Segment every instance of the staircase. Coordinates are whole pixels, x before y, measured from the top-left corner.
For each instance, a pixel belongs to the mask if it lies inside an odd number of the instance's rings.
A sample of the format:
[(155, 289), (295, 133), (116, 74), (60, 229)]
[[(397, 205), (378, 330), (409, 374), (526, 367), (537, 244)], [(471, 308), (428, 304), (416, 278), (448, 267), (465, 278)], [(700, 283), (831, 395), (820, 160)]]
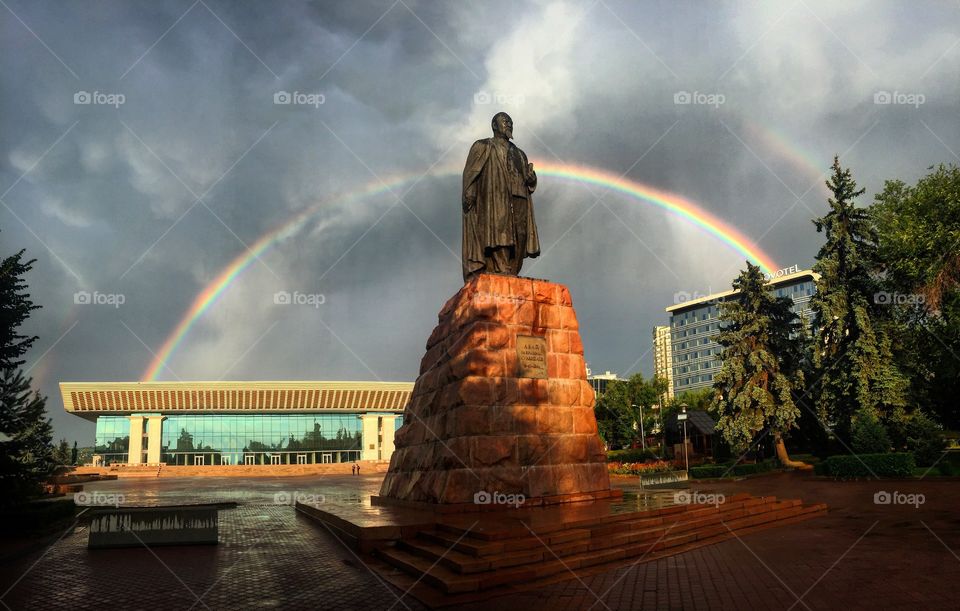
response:
[(395, 585), (415, 588), (412, 592), (425, 602), (452, 603), (451, 595), (474, 593), (469, 599), (477, 600), (514, 590), (516, 585), (526, 589), (573, 577), (571, 570), (579, 576), (611, 569), (618, 565), (680, 553), (759, 529), (805, 520), (827, 512), (824, 504), (803, 505), (800, 500), (779, 500), (775, 497), (752, 497), (746, 493), (727, 498), (721, 505), (676, 505), (654, 510), (593, 517), (577, 521), (527, 527), (530, 523), (519, 520), (443, 521), (412, 536), (399, 539), (394, 546), (376, 550), (378, 558), (400, 571), (383, 572)]

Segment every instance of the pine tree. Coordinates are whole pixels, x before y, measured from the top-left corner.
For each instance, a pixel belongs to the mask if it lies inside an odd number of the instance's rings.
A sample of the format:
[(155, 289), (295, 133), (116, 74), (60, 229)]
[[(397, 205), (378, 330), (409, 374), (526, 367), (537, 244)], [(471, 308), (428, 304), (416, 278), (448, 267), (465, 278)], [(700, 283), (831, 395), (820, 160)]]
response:
[(783, 441), (784, 435), (796, 426), (799, 411), (793, 400), (793, 390), (802, 383), (802, 373), (799, 366), (799, 355), (793, 339), (799, 328), (797, 317), (791, 309), (792, 301), (785, 297), (776, 297), (768, 288), (760, 268), (747, 262), (747, 267), (732, 284), (738, 295), (720, 305), (721, 330), (716, 341), (723, 347), (721, 368), (714, 381), (714, 407), (719, 415), (718, 426), (728, 444), (737, 452), (745, 452), (759, 432), (769, 427), (773, 434), (780, 460), (789, 466), (808, 468), (805, 464), (789, 460)]
[(825, 216), (814, 220), (817, 231), (825, 234), (825, 242), (818, 253), (813, 270), (820, 275), (812, 302), (817, 333), (813, 356), (815, 374), (814, 397), (820, 418), (831, 423), (839, 438), (849, 440), (852, 422), (859, 414), (867, 418), (884, 416), (905, 403), (904, 393), (906, 382), (894, 364), (889, 339), (881, 323), (881, 305), (876, 303), (878, 285), (875, 273), (877, 269), (876, 231), (867, 210), (856, 206), (854, 200), (865, 192), (858, 188), (849, 169), (843, 169), (835, 156), (832, 176), (826, 183), (832, 194), (828, 201), (830, 209)]
[(34, 304), (26, 292), (25, 274), (30, 271), (35, 260), (23, 261), (24, 249), (14, 255), (6, 258), (0, 264), (0, 369), (12, 369), (25, 363), (22, 357), (38, 337), (23, 336), (18, 329), (29, 316), (31, 311), (41, 307)]
[(33, 261), (23, 262), (23, 250), (0, 262), (0, 440), (0, 504), (10, 505), (22, 502), (28, 496), (38, 491), (40, 482), (52, 473), (55, 467), (52, 455), (52, 428), (45, 414), (45, 398), (31, 390), (31, 379), (24, 376), (19, 367), (24, 363), (23, 356), (37, 338), (23, 335), (19, 331), (20, 326), (38, 306), (34, 305), (26, 291), (26, 282), (23, 277), (31, 268)]
[(23, 376), (19, 369), (4, 369), (0, 375), (0, 431), (6, 438), (0, 442), (0, 504), (5, 505), (17, 504), (38, 491), (40, 482), (54, 472), (55, 464), (52, 454), (52, 427), (45, 414), (45, 399), (37, 392), (31, 390), (31, 380)]

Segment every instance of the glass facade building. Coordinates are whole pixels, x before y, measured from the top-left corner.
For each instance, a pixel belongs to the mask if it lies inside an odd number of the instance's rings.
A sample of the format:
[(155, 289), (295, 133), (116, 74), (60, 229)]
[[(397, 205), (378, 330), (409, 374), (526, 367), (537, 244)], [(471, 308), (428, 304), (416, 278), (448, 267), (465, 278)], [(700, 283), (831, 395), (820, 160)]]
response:
[[(728, 291), (689, 301), (665, 308), (670, 315), (670, 332), (673, 387), (674, 395), (712, 386), (714, 376), (720, 371), (722, 348), (715, 340), (720, 331), (719, 311), (722, 302), (735, 296), (736, 292)], [(810, 270), (802, 270), (776, 277), (768, 281), (768, 285), (777, 297), (788, 297), (793, 301), (792, 310), (804, 319), (809, 328), (814, 317), (809, 303), (814, 293), (817, 276)]]
[(402, 425), (402, 414), (413, 384), (360, 382), (255, 382), (205, 383), (158, 382), (154, 383), (61, 383), (66, 411), (96, 422), (94, 462), (99, 464), (248, 465), (337, 463), (364, 460), (389, 460), (396, 430)]

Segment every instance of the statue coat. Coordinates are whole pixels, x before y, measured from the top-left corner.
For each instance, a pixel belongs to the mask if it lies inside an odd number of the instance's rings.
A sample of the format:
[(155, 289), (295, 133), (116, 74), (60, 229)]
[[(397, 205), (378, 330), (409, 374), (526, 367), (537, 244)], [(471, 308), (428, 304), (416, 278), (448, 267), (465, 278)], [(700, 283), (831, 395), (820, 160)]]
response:
[[(464, 278), (485, 268), (485, 249), (514, 246), (518, 257), (537, 257), (541, 253), (533, 208), (532, 194), (536, 188), (537, 178), (535, 172), (529, 171), (527, 157), (513, 142), (506, 141), (506, 150), (499, 150), (494, 137), (476, 141), (471, 147), (464, 168), (462, 182), (463, 227), (462, 248)], [(521, 240), (525, 234), (524, 244), (517, 244), (519, 235)]]

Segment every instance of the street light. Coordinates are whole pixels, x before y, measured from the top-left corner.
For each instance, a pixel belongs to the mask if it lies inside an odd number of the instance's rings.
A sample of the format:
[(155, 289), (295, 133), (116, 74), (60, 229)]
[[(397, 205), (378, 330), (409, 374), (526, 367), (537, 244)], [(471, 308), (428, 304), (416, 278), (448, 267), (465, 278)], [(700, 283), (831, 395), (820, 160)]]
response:
[(678, 414), (678, 420), (682, 421), (683, 429), (683, 442), (685, 465), (686, 471), (689, 471), (689, 466), (687, 446), (687, 429), (686, 425), (687, 417), (687, 409), (688, 405), (685, 403), (681, 403), (680, 406), (681, 410), (681, 414)]
[(640, 415), (639, 422), (641, 434), (641, 438), (642, 448), (645, 452), (645, 435), (643, 425), (643, 418), (642, 405), (639, 406), (635, 404), (631, 404), (634, 409), (639, 409)]

